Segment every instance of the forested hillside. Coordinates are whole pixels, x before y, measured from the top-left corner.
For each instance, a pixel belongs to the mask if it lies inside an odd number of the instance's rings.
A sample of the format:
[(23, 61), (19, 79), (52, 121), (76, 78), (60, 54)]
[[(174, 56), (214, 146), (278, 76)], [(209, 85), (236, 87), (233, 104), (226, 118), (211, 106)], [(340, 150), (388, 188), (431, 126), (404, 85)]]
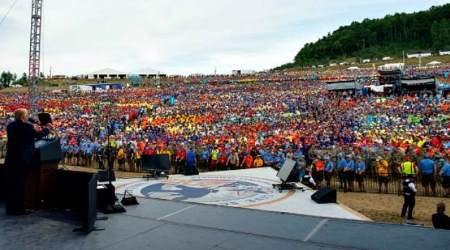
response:
[(366, 58), (379, 58), (385, 56), (400, 56), (403, 52), (434, 51), (450, 49), (450, 3), (442, 6), (433, 7), (426, 11), (417, 12), (412, 14), (400, 13), (393, 15), (388, 15), (381, 19), (366, 19), (361, 22), (354, 22), (350, 25), (341, 27), (315, 42), (306, 44), (296, 56), (293, 63), (289, 63), (279, 67), (279, 69), (302, 66), (308, 66), (318, 64), (326, 64), (331, 60), (341, 60), (349, 57)]

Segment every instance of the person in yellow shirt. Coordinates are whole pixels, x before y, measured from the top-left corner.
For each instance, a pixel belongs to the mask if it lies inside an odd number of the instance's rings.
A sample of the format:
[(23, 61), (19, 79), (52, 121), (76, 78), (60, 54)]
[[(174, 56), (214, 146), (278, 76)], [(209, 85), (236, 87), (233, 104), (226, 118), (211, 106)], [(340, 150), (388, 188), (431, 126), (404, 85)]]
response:
[(411, 161), (411, 157), (408, 155), (407, 155), (404, 162), (402, 162), (401, 167), (401, 172), (403, 176), (411, 176), (415, 177), (417, 172), (417, 167), (415, 163)]
[(389, 192), (388, 191), (389, 173), (389, 165), (387, 161), (380, 156), (376, 158), (376, 167), (378, 178), (379, 189), (379, 193), (381, 193), (382, 187), (383, 183), (385, 187), (385, 193)]
[(124, 171), (125, 169), (125, 150), (122, 148), (124, 147), (120, 147), (117, 153), (117, 158), (119, 165), (119, 171)]
[(253, 167), (256, 168), (258, 168), (263, 167), (264, 163), (260, 155), (257, 155), (253, 163)]

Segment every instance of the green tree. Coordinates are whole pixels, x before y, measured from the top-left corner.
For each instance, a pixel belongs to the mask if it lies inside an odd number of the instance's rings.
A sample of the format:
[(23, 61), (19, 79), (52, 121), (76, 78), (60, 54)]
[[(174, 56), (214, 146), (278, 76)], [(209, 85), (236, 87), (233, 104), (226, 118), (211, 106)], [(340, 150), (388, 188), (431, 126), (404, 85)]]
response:
[(1, 83), (3, 87), (9, 87), (13, 80), (14, 75), (10, 72), (8, 72), (10, 71), (6, 72), (5, 71), (1, 73), (0, 78), (0, 83)]
[(388, 15), (381, 19), (365, 19), (361, 22), (353, 22), (349, 25), (340, 27), (336, 30), (319, 39), (315, 42), (305, 44), (295, 57), (293, 63), (283, 65), (282, 68), (305, 66), (324, 64), (331, 60), (336, 61), (344, 60), (347, 57), (353, 57), (378, 58), (384, 56), (401, 56), (402, 51), (411, 52), (428, 50), (432, 49), (437, 50), (449, 47), (450, 41), (450, 3), (445, 5), (433, 7), (428, 10), (409, 14), (403, 13), (397, 13), (393, 15)]
[(22, 78), (20, 78), (14, 83), (17, 84), (24, 86), (27, 86), (28, 84), (28, 78), (26, 73), (23, 73), (21, 77)]

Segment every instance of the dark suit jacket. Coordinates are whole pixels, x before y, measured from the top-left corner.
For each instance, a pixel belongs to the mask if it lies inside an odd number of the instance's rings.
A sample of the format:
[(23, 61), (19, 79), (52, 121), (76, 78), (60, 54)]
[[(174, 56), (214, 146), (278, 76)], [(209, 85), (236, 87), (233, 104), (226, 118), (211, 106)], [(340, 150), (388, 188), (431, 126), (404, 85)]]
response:
[(11, 168), (31, 168), (33, 165), (33, 160), (35, 148), (35, 140), (43, 137), (49, 134), (49, 130), (45, 128), (43, 131), (39, 132), (35, 130), (32, 124), (19, 121), (15, 121), (7, 126), (7, 151), (5, 159), (5, 163), (6, 167)]

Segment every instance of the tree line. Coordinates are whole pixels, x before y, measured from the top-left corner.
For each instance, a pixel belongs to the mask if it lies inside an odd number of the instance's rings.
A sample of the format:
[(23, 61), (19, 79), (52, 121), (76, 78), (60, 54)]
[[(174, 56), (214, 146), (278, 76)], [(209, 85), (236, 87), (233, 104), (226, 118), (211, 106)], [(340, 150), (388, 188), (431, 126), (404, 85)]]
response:
[(304, 44), (304, 46), (295, 57), (294, 62), (283, 65), (277, 69), (281, 69), (299, 66), (303, 67), (318, 64), (326, 64), (330, 61), (335, 60), (340, 60), (351, 57), (361, 58), (380, 58), (386, 56), (401, 56), (403, 51), (408, 52), (450, 50), (450, 4), (432, 7), (428, 10), (409, 14), (403, 13), (398, 13), (394, 15), (388, 15), (380, 19), (366, 19), (361, 22), (354, 22), (347, 26), (343, 26), (321, 38), (317, 42)]
[(14, 74), (9, 71), (2, 71), (0, 75), (0, 87), (2, 88), (6, 88), (11, 86), (12, 85), (19, 85), (26, 86), (28, 82), (28, 78), (26, 73), (23, 73), (20, 77), (16, 74)]

